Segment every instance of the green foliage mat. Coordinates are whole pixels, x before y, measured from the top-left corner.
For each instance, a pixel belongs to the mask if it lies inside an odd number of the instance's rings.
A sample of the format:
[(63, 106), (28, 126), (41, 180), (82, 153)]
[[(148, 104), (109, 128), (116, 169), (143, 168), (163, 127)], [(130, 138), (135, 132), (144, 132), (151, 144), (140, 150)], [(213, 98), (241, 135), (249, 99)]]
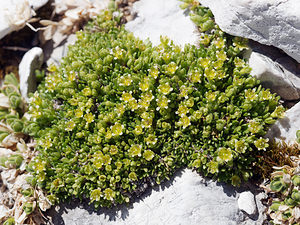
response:
[(39, 154), (30, 164), (27, 169), (34, 174), (34, 180), (49, 193), (49, 197), (53, 202), (71, 197), (88, 198), (98, 206), (108, 206), (130, 201), (131, 197), (142, 190), (145, 183), (152, 184), (159, 183), (173, 174), (176, 169), (187, 166), (215, 179), (237, 185), (251, 176), (252, 163), (256, 160), (254, 151), (263, 150), (268, 146), (268, 140), (261, 138), (265, 133), (267, 126), (283, 115), (284, 108), (278, 105), (278, 98), (260, 86), (259, 81), (249, 75), (250, 69), (241, 56), (242, 50), (246, 48), (245, 40), (224, 34), (217, 26), (211, 23), (212, 13), (208, 10), (199, 6), (192, 18), (204, 32), (199, 47), (187, 45), (182, 49), (166, 38), (161, 38), (161, 44), (155, 47), (148, 41), (143, 42), (125, 30), (118, 17), (110, 11), (106, 11), (83, 31), (78, 33), (76, 44), (70, 48), (60, 67), (50, 66), (48, 75), (32, 98), (29, 111), (33, 119), (27, 131), (36, 137)]

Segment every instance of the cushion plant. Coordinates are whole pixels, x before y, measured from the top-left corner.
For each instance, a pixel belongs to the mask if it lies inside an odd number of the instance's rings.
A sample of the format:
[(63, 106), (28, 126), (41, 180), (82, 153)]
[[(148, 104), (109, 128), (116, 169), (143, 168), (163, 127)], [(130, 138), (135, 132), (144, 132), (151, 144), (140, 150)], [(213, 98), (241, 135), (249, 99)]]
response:
[(159, 183), (173, 174), (176, 169), (187, 166), (216, 179), (237, 185), (251, 176), (252, 163), (256, 160), (254, 152), (268, 148), (268, 140), (262, 138), (268, 126), (283, 114), (284, 108), (278, 105), (278, 97), (261, 87), (259, 81), (249, 75), (250, 69), (241, 56), (242, 50), (246, 48), (244, 39), (232, 37), (224, 33), (215, 25), (210, 11), (198, 5), (194, 10), (193, 19), (203, 33), (199, 47), (187, 45), (182, 48), (173, 44), (168, 38), (162, 36), (160, 45), (154, 46), (148, 41), (143, 42), (124, 29), (120, 22), (120, 15), (110, 10), (105, 11), (82, 31), (78, 32), (76, 45), (70, 47), (68, 54), (59, 67), (50, 66), (48, 74), (36, 93), (32, 96), (29, 109), (32, 119), (26, 131), (36, 137), (39, 154), (26, 168), (33, 174), (37, 183), (49, 193), (48, 198), (54, 202), (72, 197), (87, 198), (97, 206), (109, 206), (129, 201), (133, 195), (137, 195), (144, 190), (145, 185)]

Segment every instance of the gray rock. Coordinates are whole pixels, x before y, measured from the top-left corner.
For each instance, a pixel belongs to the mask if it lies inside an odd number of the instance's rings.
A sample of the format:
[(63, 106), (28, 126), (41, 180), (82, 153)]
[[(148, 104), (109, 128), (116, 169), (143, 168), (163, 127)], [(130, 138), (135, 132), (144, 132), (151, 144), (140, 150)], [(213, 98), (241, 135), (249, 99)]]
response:
[(271, 127), (266, 135), (266, 137), (270, 139), (274, 139), (278, 141), (282, 140), (288, 143), (294, 143), (296, 140), (296, 131), (300, 129), (300, 102), (298, 102), (298, 103), (288, 110), (286, 111), (285, 116), (284, 118), (280, 119), (274, 124)]
[(185, 15), (183, 10), (178, 6), (182, 3), (180, 1), (172, 0), (142, 0), (134, 3), (133, 11), (137, 13), (138, 17), (132, 21), (128, 22), (126, 25), (126, 29), (134, 33), (135, 36), (140, 38), (143, 40), (149, 38), (151, 42), (155, 45), (160, 44), (160, 36), (167, 36), (174, 41), (175, 44), (183, 45), (188, 43), (192, 44), (196, 44), (199, 39), (198, 32), (196, 27), (190, 19), (189, 15)]
[(238, 200), (238, 205), (239, 209), (245, 212), (249, 215), (253, 215), (257, 212), (257, 208), (254, 195), (249, 191), (245, 191), (245, 192), (240, 193)]
[(284, 59), (281, 59), (281, 63), (279, 65), (280, 59), (277, 62), (266, 56), (262, 54), (256, 52), (252, 52), (249, 59), (249, 64), (252, 69), (251, 75), (257, 77), (262, 83), (265, 88), (269, 88), (274, 93), (276, 93), (284, 99), (287, 100), (295, 100), (300, 99), (300, 76), (291, 72), (280, 65), (284, 63)]
[(35, 47), (30, 50), (24, 55), (20, 64), (19, 65), (20, 88), (22, 96), (26, 100), (28, 100), (28, 93), (33, 92), (36, 90), (36, 81), (35, 70), (40, 68), (43, 62), (43, 51), (40, 47)]
[(0, 10), (0, 39), (7, 35), (8, 34), (14, 31), (16, 31), (24, 27), (25, 26), (25, 22), (35, 15), (35, 11), (33, 10), (36, 10), (44, 5), (49, 1), (47, 0), (30, 0), (26, 1), (22, 0), (4, 0), (6, 1), (1, 1)]
[(272, 45), (281, 49), (300, 63), (300, 15), (299, 11), (300, 5), (300, 0), (242, 0), (199, 0), (200, 3), (210, 8), (215, 16), (215, 20), (222, 30), (232, 35), (245, 37), (267, 45)]
[(49, 211), (52, 216), (52, 221), (55, 225), (64, 223), (70, 225), (80, 225), (84, 224), (95, 225), (103, 224), (108, 225), (160, 225), (167, 224), (178, 225), (182, 224), (197, 225), (226, 225), (263, 224), (257, 219), (252, 219), (241, 213), (238, 207), (237, 200), (238, 196), (236, 188), (228, 185), (206, 180), (196, 173), (186, 169), (175, 174), (174, 179), (166, 182), (158, 187), (148, 191), (134, 203), (128, 206), (124, 205), (114, 209), (101, 209), (95, 212), (92, 207), (85, 204), (71, 203), (73, 204), (63, 204), (55, 210)]
[(72, 34), (68, 36), (68, 37), (61, 45), (53, 49), (53, 44), (52, 46), (50, 42), (49, 45), (44, 48), (45, 53), (45, 57), (49, 59), (46, 60), (46, 62), (48, 66), (52, 64), (57, 65), (59, 65), (61, 59), (67, 55), (69, 45), (73, 45), (76, 41), (76, 35), (74, 34)]

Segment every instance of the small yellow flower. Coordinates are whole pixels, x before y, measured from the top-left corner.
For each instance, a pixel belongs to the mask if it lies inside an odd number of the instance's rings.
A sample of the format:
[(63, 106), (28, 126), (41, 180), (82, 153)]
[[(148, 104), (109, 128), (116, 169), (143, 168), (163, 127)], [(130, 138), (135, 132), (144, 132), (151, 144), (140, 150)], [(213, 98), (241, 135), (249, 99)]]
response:
[(139, 106), (137, 102), (133, 97), (129, 102), (130, 103), (128, 103), (131, 110), (132, 111), (136, 110), (137, 108), (138, 110), (138, 106)]
[(150, 92), (145, 92), (141, 94), (141, 98), (143, 101), (150, 102), (152, 101), (154, 97), (152, 93), (152, 91), (148, 91)]
[(68, 80), (70, 81), (74, 81), (76, 79), (76, 75), (74, 71), (71, 71), (68, 75)]
[(146, 119), (142, 119), (142, 127), (149, 128), (152, 126), (152, 118), (148, 118)]
[(170, 75), (171, 73), (171, 75), (175, 73), (178, 68), (177, 64), (174, 62), (172, 62), (168, 64), (166, 70)]
[(190, 81), (194, 83), (198, 83), (199, 82), (200, 84), (201, 80), (201, 76), (200, 72), (196, 71), (194, 71), (188, 76), (190, 77)]
[(189, 88), (184, 85), (183, 84), (180, 88), (180, 92), (179, 96), (182, 97), (186, 98), (187, 100), (188, 96)]
[(115, 60), (116, 59), (121, 59), (123, 55), (123, 54), (125, 51), (118, 46), (117, 46), (114, 51)]
[(120, 116), (125, 112), (125, 106), (122, 104), (118, 104), (115, 109), (119, 117)]
[(150, 79), (147, 77), (145, 77), (139, 84), (139, 88), (141, 91), (145, 91), (149, 90), (150, 84)]
[(176, 111), (176, 115), (177, 114), (181, 117), (185, 116), (189, 111), (189, 110), (185, 105), (181, 104), (180, 103), (178, 110)]
[(92, 92), (90, 88), (88, 87), (87, 87), (83, 89), (82, 92), (84, 96), (88, 96), (92, 95)]
[(173, 89), (172, 86), (171, 88), (168, 82), (164, 84), (160, 84), (158, 88), (159, 92), (165, 95), (169, 94)]
[(110, 188), (106, 188), (104, 191), (104, 197), (107, 201), (108, 200), (112, 201), (113, 200), (115, 196), (115, 192), (111, 189)]
[(75, 117), (77, 118), (81, 118), (83, 115), (83, 110), (81, 108), (77, 108), (75, 111)]
[(245, 61), (244, 60), (237, 57), (235, 57), (234, 62), (235, 66), (238, 67), (244, 67), (245, 65)]
[(184, 116), (179, 119), (179, 124), (184, 128), (189, 127), (187, 126), (191, 125), (190, 120), (190, 118), (186, 116)]
[(208, 101), (215, 101), (217, 96), (217, 93), (215, 92), (210, 92), (212, 91), (208, 92), (205, 94)]
[(153, 158), (155, 154), (154, 152), (150, 150), (146, 150), (143, 154), (143, 156), (147, 161), (151, 161)]
[(121, 99), (122, 100), (126, 102), (128, 102), (132, 100), (133, 99), (132, 92), (133, 91), (128, 92), (130, 93), (126, 92), (123, 91)]
[(222, 38), (218, 38), (218, 39), (214, 41), (215, 46), (219, 49), (221, 49), (225, 47), (225, 40)]
[(106, 139), (111, 139), (112, 138), (112, 134), (110, 130), (107, 130), (105, 136)]
[(145, 138), (145, 141), (147, 145), (152, 145), (156, 144), (157, 140), (158, 140), (154, 134), (150, 134), (150, 136), (149, 134), (147, 138)]
[(252, 101), (256, 100), (258, 97), (258, 95), (257, 95), (255, 90), (253, 89), (251, 90), (247, 89), (249, 90), (245, 90), (245, 97), (247, 100)]
[(226, 59), (227, 61), (227, 56), (225, 52), (223, 51), (225, 50), (220, 50), (222, 51), (217, 51), (216, 53), (217, 59), (224, 62)]
[(199, 63), (203, 68), (207, 68), (211, 63), (210, 59), (208, 58), (201, 58), (199, 59)]
[(112, 135), (115, 136), (119, 136), (123, 134), (123, 131), (124, 125), (123, 125), (119, 123), (115, 123), (111, 128)]
[(114, 155), (118, 153), (118, 150), (117, 146), (113, 145), (110, 146), (110, 151), (111, 155)]
[(91, 113), (89, 113), (85, 115), (84, 118), (86, 119), (87, 123), (92, 123), (94, 120), (94, 115)]
[(124, 76), (120, 77), (120, 81), (119, 85), (122, 86), (130, 86), (132, 82), (132, 80), (131, 75), (126, 75), (128, 76)]
[(141, 118), (144, 119), (151, 119), (152, 118), (151, 114), (147, 112), (143, 112), (141, 115)]
[(72, 131), (75, 127), (76, 125), (74, 121), (71, 120), (67, 122), (65, 130), (68, 131)]
[(159, 74), (159, 70), (157, 66), (158, 65), (153, 66), (152, 68), (147, 71), (149, 71), (149, 75), (155, 79), (157, 78)]
[(213, 80), (217, 78), (217, 74), (215, 70), (210, 68), (206, 68), (208, 69), (205, 69), (205, 75), (208, 79)]
[(142, 146), (137, 144), (136, 144), (132, 146), (131, 147), (129, 150), (129, 155), (132, 157), (137, 156), (141, 156)]
[(202, 34), (204, 35), (201, 35), (200, 39), (200, 43), (206, 46), (210, 43), (210, 36), (206, 34)]
[(163, 96), (159, 97), (156, 101), (157, 101), (157, 106), (156, 110), (165, 109), (169, 108), (168, 107), (168, 103), (171, 101), (167, 98), (168, 97)]
[(136, 125), (135, 130), (134, 128), (134, 132), (137, 136), (138, 135), (142, 134), (143, 130), (143, 127), (139, 125)]
[(139, 104), (140, 106), (146, 109), (149, 107), (150, 103), (151, 102), (141, 99), (140, 98)]
[(99, 201), (101, 196), (101, 190), (99, 189), (95, 189), (91, 192), (90, 197), (90, 198), (92, 202), (95, 201)]

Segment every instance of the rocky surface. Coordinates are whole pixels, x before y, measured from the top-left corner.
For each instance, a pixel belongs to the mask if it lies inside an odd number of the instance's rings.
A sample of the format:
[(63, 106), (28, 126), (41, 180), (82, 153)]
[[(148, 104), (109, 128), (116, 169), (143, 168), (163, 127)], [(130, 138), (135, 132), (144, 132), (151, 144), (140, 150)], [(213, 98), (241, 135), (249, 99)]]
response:
[(21, 94), (27, 101), (28, 97), (28, 93), (33, 92), (36, 90), (36, 81), (35, 70), (40, 69), (41, 66), (43, 62), (43, 51), (42, 49), (38, 47), (34, 47), (26, 53), (23, 57), (21, 62), (19, 66), (20, 88)]
[(156, 45), (160, 43), (160, 36), (167, 36), (174, 41), (175, 44), (183, 45), (188, 43), (192, 44), (196, 44), (199, 39), (196, 26), (194, 24), (190, 19), (189, 15), (185, 15), (183, 10), (179, 6), (181, 2), (174, 0), (142, 0), (135, 3), (133, 7), (133, 13), (137, 13), (137, 18), (134, 20), (126, 24), (126, 29), (134, 33), (134, 35), (144, 40), (149, 38), (152, 43)]
[(199, 0), (200, 3), (210, 8), (214, 15), (217, 23), (223, 31), (233, 35), (245, 37), (259, 42), (263, 44), (276, 46), (284, 51), (299, 62), (300, 62), (300, 16), (299, 11), (300, 5), (300, 1), (296, 0), (246, 0), (242, 1), (238, 0)]
[(1, 1), (0, 12), (0, 39), (4, 37), (6, 35), (12, 32), (20, 29), (24, 27), (26, 22), (30, 20), (35, 14), (35, 10), (36, 10), (44, 5), (49, 1), (47, 0), (4, 0), (6, 1)]
[(286, 142), (287, 143), (294, 143), (296, 139), (296, 131), (300, 129), (300, 102), (299, 102), (294, 106), (285, 112), (285, 117), (281, 119), (280, 119), (271, 127), (266, 136), (270, 139), (276, 138), (274, 139), (278, 141), (282, 140)]
[[(181, 224), (198, 225), (227, 225), (262, 224), (263, 216), (258, 214), (254, 215), (250, 218), (240, 211), (237, 204), (239, 191), (231, 186), (204, 179), (198, 174), (187, 169), (176, 173), (172, 179), (159, 186), (147, 191), (135, 202), (129, 206), (123, 205), (118, 208), (112, 209), (102, 209), (94, 211), (93, 207), (83, 204), (74, 203), (62, 205), (55, 210), (53, 209), (49, 212), (52, 217), (52, 221), (55, 225), (62, 224), (73, 225), (79, 225), (83, 224), (96, 225), (102, 224), (109, 225), (166, 225), (170, 224), (177, 225)], [(255, 197), (252, 195), (252, 203)]]
[(239, 209), (244, 211), (245, 212), (249, 215), (254, 215), (257, 211), (256, 203), (255, 201), (255, 197), (250, 191), (247, 191), (240, 193), (238, 200), (238, 205)]
[(263, 86), (270, 89), (274, 93), (276, 93), (284, 99), (287, 100), (296, 100), (300, 99), (300, 74), (296, 74), (290, 71), (283, 66), (281, 64), (262, 54), (257, 52), (252, 52), (249, 59), (249, 64), (252, 69), (251, 74), (256, 77), (261, 81)]

